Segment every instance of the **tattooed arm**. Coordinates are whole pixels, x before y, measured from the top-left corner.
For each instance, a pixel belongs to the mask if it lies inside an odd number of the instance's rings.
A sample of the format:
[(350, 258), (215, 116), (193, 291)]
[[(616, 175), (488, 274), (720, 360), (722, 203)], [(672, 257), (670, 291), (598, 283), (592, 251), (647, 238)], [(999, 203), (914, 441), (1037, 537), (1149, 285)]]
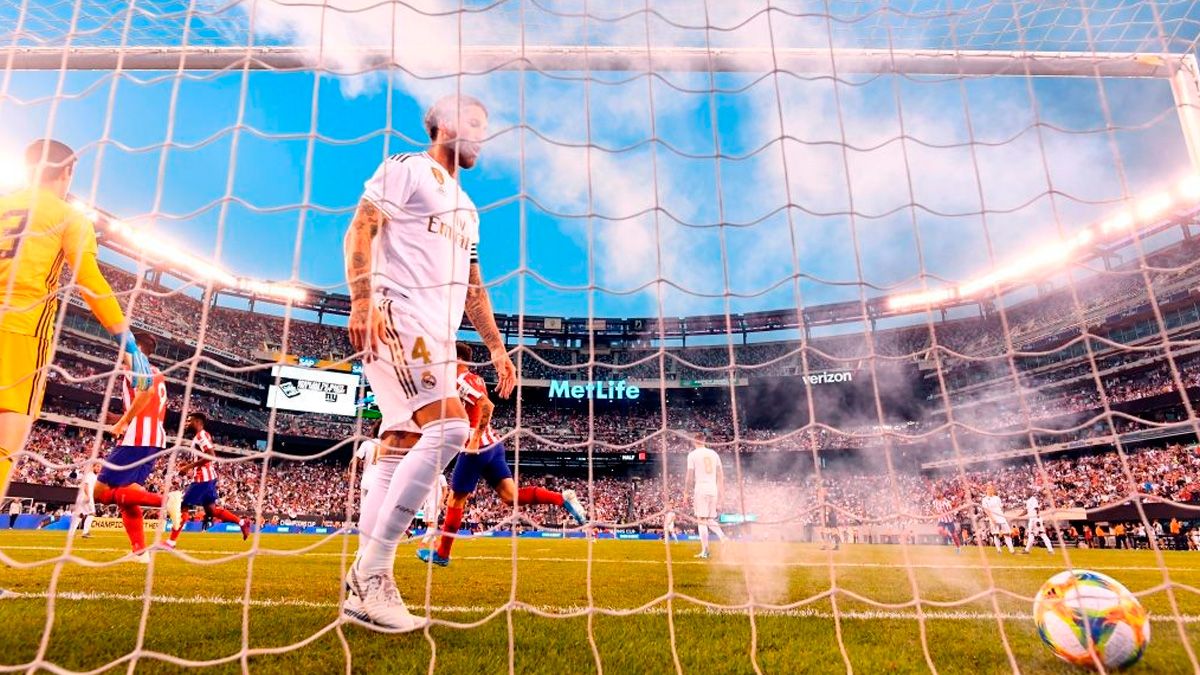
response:
[(344, 238), (344, 250), (347, 282), (350, 290), (351, 310), (349, 325), (349, 339), (356, 352), (366, 352), (365, 359), (371, 359), (380, 332), (375, 328), (380, 319), (373, 306), (371, 288), (372, 244), (384, 221), (383, 213), (371, 202), (364, 199), (360, 203)]

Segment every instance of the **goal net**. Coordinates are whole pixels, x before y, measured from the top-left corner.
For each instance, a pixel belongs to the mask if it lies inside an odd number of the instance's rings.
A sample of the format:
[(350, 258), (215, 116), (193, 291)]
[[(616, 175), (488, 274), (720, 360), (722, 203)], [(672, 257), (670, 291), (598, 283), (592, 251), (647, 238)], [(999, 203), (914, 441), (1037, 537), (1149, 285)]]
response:
[[(0, 351), (0, 377), (17, 361), (46, 398), (15, 463), (0, 530), (0, 672), (180, 668), (526, 672), (1059, 671), (1029, 608), (1042, 583), (1061, 570), (1091, 569), (1119, 579), (1148, 611), (1155, 638), (1143, 657), (1161, 672), (1199, 670), (1200, 457), (1194, 395), (1199, 387), (1200, 17), (1191, 2), (925, 3), (519, 0), (21, 1), (0, 5), (0, 194), (30, 190), (22, 153), (33, 139), (59, 139), (79, 158), (67, 201), (97, 232), (100, 267), (133, 327), (157, 341), (152, 363), (165, 375), (165, 439), (145, 488), (161, 496), (216, 475), (217, 511), (189, 498), (185, 527), (148, 507), (143, 528), (153, 555), (131, 556), (124, 505), (97, 504), (85, 537), (79, 485), (126, 440), (107, 432), (124, 410), (121, 351), (87, 309), (76, 270), (46, 269), (51, 298), (19, 296), (33, 239), (14, 210), (0, 217), (0, 336), (8, 316), (44, 305), (45, 360)], [(441, 504), (421, 511), (399, 551), (394, 579), (411, 612), (432, 621), (413, 635), (381, 635), (343, 619), (344, 576), (355, 559), (366, 445), (380, 412), (346, 328), (350, 306), (343, 241), (367, 180), (387, 157), (426, 150), (425, 110), (446, 94), (469, 94), (486, 104), (488, 123), (479, 165), (459, 176), (479, 211), (481, 275), (521, 382), (491, 413), (516, 490), (483, 480), (468, 497), (448, 568), (416, 559), (417, 548), (438, 549)], [(498, 379), (480, 333), (465, 320), (460, 335), (490, 389)], [(694, 447), (715, 449), (720, 478), (707, 516), (704, 463)], [(215, 440), (212, 467), (197, 465), (195, 413)], [(564, 505), (573, 491), (586, 512), (581, 526)]]

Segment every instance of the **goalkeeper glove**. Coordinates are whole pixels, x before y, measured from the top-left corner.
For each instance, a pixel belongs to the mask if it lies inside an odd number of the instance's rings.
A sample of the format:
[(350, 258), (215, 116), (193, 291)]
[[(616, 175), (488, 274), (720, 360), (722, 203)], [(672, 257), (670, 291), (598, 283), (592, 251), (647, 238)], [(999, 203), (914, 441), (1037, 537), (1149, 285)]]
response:
[(117, 336), (126, 353), (130, 356), (134, 387), (139, 391), (148, 389), (152, 383), (153, 374), (149, 360), (140, 350), (132, 333), (128, 330)]

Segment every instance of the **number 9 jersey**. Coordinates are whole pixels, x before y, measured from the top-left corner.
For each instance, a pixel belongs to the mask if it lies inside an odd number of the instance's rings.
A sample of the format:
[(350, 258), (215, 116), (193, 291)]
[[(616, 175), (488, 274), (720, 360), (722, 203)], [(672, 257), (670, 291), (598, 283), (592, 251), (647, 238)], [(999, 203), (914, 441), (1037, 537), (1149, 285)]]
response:
[(53, 331), (57, 317), (59, 284), (64, 264), (70, 264), (76, 272), (76, 281), (85, 290), (83, 296), (104, 327), (111, 328), (124, 323), (124, 315), (96, 263), (96, 240), (93, 226), (82, 214), (51, 192), (44, 189), (26, 189), (0, 198), (0, 356), (0, 409), (30, 415), (39, 414), (53, 343)]

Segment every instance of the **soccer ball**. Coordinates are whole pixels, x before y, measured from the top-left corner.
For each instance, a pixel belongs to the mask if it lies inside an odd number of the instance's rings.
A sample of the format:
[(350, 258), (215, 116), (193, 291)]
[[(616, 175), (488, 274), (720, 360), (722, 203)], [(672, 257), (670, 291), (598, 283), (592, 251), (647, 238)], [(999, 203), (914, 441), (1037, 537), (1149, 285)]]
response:
[(1042, 640), (1059, 658), (1076, 665), (1093, 668), (1100, 662), (1107, 671), (1132, 666), (1142, 657), (1150, 638), (1150, 624), (1145, 610), (1136, 598), (1119, 582), (1106, 575), (1087, 570), (1063, 571), (1049, 579), (1037, 593), (1033, 607), (1034, 618)]

